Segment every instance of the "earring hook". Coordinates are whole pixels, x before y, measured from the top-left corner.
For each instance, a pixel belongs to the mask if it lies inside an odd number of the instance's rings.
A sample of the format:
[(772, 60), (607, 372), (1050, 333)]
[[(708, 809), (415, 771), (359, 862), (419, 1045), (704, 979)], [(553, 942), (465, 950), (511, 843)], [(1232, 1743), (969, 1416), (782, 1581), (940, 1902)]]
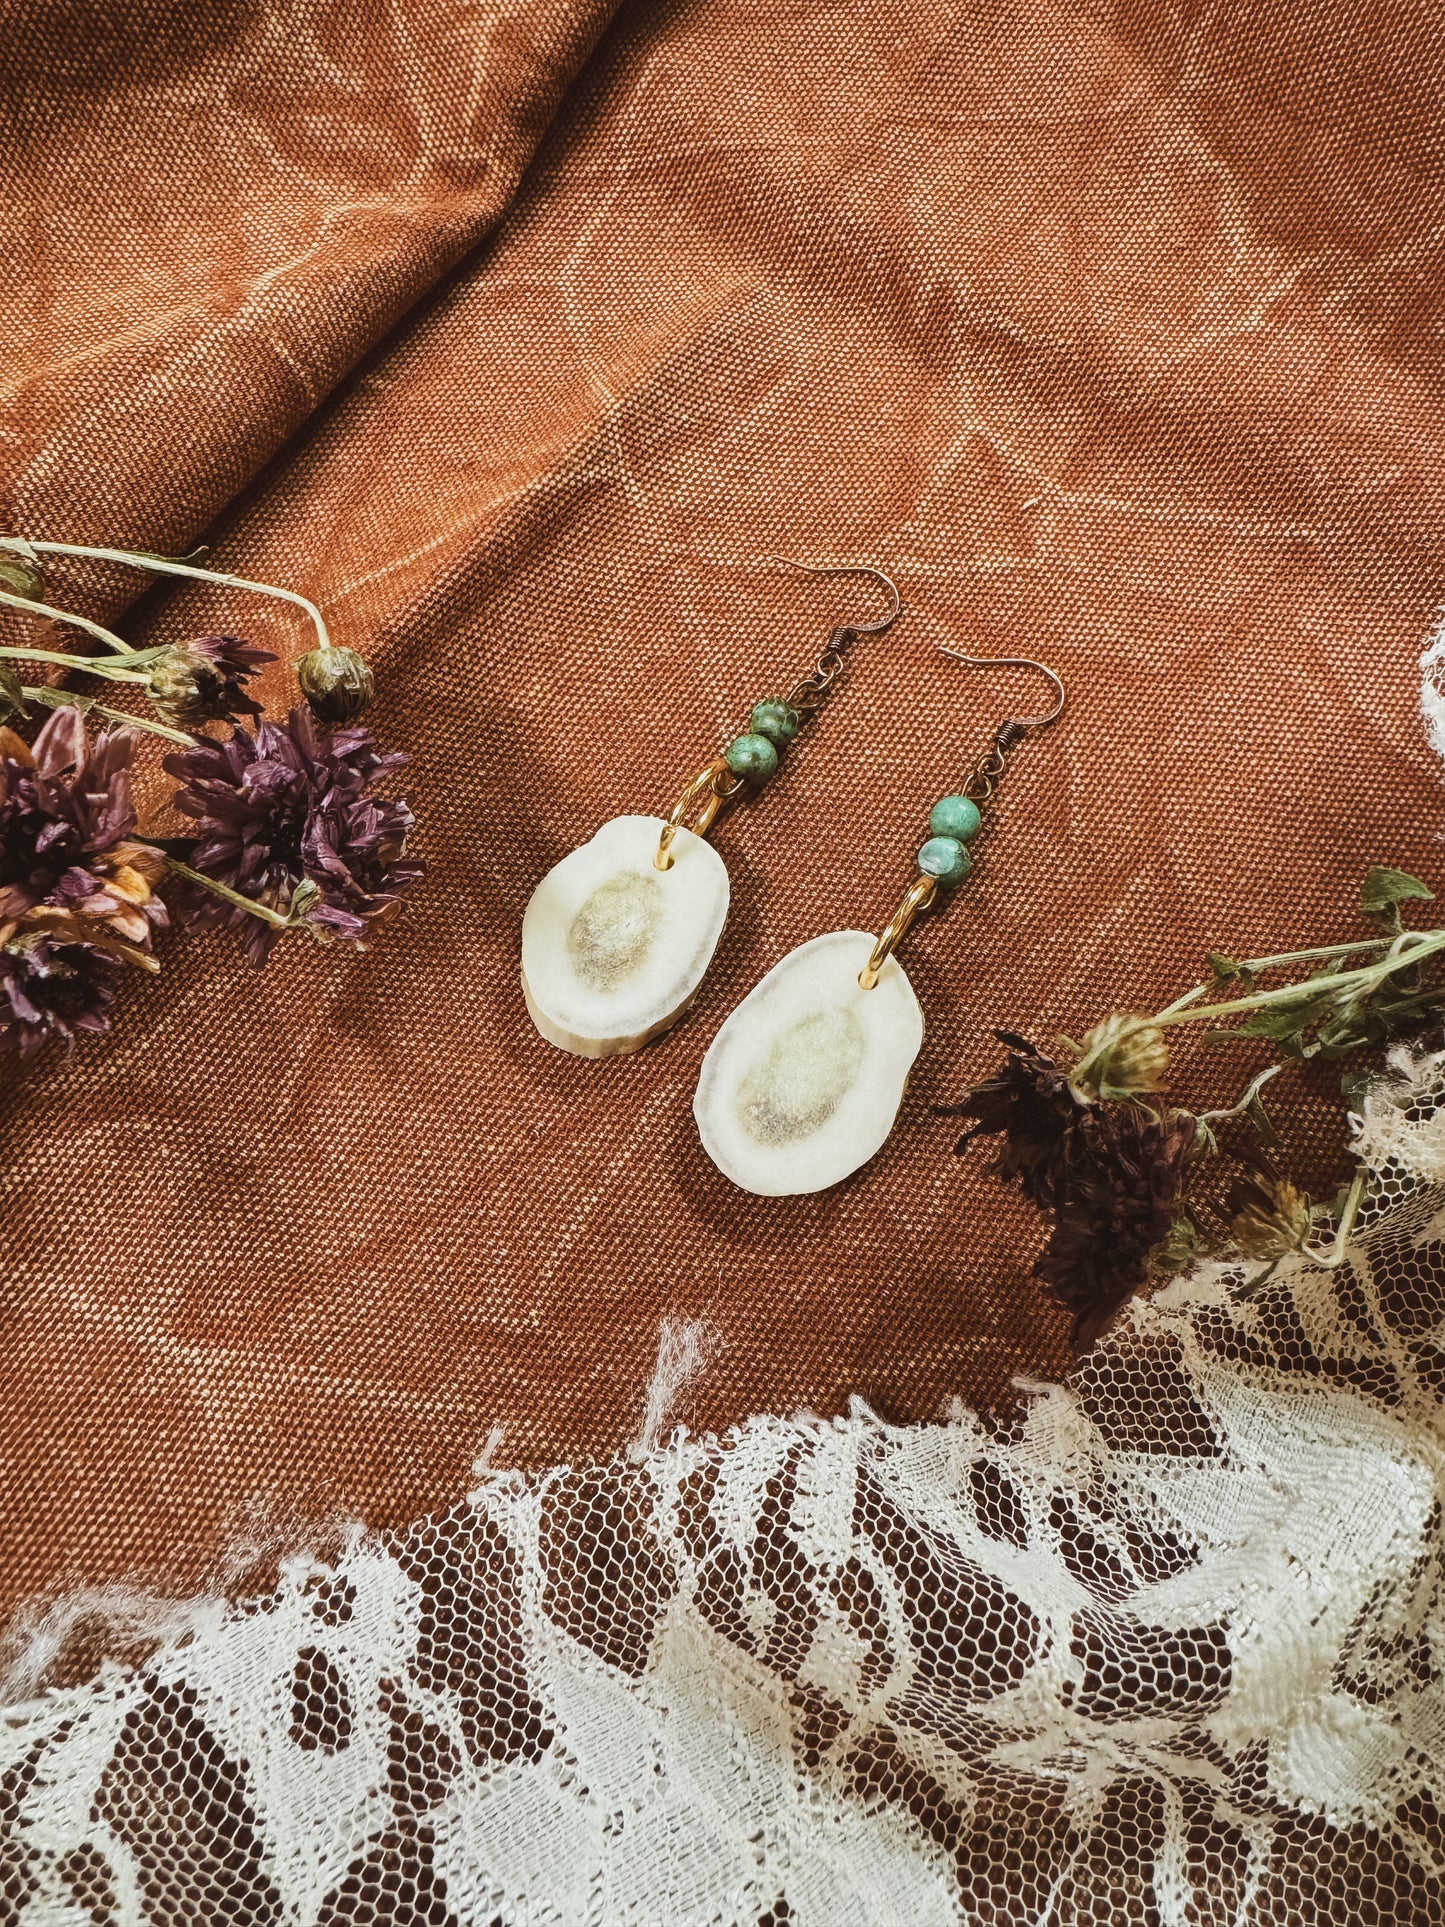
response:
[(1002, 727), (1011, 732), (1042, 728), (1056, 721), (1063, 711), (1066, 700), (1065, 689), (1061, 679), (1052, 669), (1032, 659), (1016, 657), (974, 658), (958, 650), (938, 645), (940, 652), (973, 668), (1004, 667), (1017, 667), (1035, 670), (1046, 678), (1054, 689), (1056, 700), (1053, 708), (1046, 713), (1035, 716), (1011, 719)]
[(778, 565), (821, 576), (856, 574), (869, 576), (884, 586), (890, 596), (890, 607), (884, 615), (869, 622), (849, 622), (845, 627), (856, 635), (884, 632), (899, 617), (902, 606), (897, 586), (883, 571), (871, 565), (859, 563), (812, 565), (781, 556), (770, 555), (759, 558), (762, 563)]

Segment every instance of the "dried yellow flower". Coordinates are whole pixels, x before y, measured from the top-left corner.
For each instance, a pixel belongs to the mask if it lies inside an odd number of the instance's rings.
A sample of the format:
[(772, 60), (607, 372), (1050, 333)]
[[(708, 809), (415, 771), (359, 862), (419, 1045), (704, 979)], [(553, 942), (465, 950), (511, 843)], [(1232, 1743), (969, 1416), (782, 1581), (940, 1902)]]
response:
[(1272, 1262), (1305, 1245), (1311, 1234), (1313, 1220), (1309, 1200), (1290, 1179), (1264, 1171), (1239, 1178), (1231, 1188), (1227, 1202), (1232, 1240), (1243, 1255), (1252, 1259)]
[(1129, 1099), (1160, 1090), (1169, 1070), (1169, 1049), (1162, 1030), (1146, 1016), (1114, 1012), (1091, 1029), (1084, 1038), (1069, 1077), (1071, 1088), (1085, 1102)]

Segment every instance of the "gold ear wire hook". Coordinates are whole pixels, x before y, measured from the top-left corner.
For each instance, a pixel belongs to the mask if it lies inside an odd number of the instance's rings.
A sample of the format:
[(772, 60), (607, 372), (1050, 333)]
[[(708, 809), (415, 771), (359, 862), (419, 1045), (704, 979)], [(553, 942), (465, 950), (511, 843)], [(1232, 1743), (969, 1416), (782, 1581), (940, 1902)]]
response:
[(1017, 667), (1035, 670), (1046, 678), (1054, 689), (1056, 700), (1053, 708), (1046, 713), (1037, 716), (1010, 719), (1000, 727), (1010, 732), (1046, 727), (1058, 719), (1065, 706), (1066, 698), (1064, 686), (1060, 677), (1045, 665), (1032, 659), (1013, 657), (989, 658), (974, 658), (958, 650), (938, 644), (940, 652), (973, 668), (1006, 667)]

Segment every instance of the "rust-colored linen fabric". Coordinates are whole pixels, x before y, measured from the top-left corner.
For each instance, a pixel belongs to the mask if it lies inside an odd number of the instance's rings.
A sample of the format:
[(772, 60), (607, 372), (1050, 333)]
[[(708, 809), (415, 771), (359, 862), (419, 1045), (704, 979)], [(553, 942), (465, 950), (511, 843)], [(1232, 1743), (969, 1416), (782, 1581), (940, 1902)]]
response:
[[(502, 1461), (532, 1463), (613, 1448), (638, 1426), (661, 1319), (702, 1320), (712, 1353), (678, 1415), (700, 1427), (861, 1396), (895, 1420), (1008, 1399), (1010, 1378), (1062, 1369), (1066, 1324), (1028, 1279), (1037, 1228), (929, 1111), (995, 1062), (994, 1024), (1048, 1039), (1121, 1005), (1154, 1008), (1193, 981), (1211, 944), (1243, 954), (1354, 936), (1353, 892), (1373, 861), (1439, 875), (1440, 786), (1417, 720), (1417, 658), (1441, 594), (1439, 29), (1429, 7), (1068, 4), (658, 5), (601, 13), (532, 3), (503, 17), (427, 7), (25, 12), (7, 58), (6, 518), (26, 535), (176, 549), (204, 537), (219, 565), (305, 590), (377, 669), (377, 732), (416, 757), (407, 782), (432, 876), (366, 957), (288, 946), (258, 975), (221, 939), (168, 941), (160, 980), (129, 985), (112, 1035), (5, 1093), (4, 1594), (139, 1575), (169, 1588), (197, 1584), (234, 1540), (337, 1513), (394, 1525), (450, 1500), (496, 1424)], [(699, 1150), (689, 1108), (701, 1055), (727, 1010), (787, 948), (828, 928), (880, 926), (908, 877), (927, 811), (1037, 684), (960, 668), (937, 645), (1046, 658), (1069, 684), (1067, 717), (1018, 753), (973, 881), (906, 949), (929, 1031), (895, 1134), (865, 1173), (816, 1199), (756, 1201), (729, 1188)], [(528, 1025), (516, 972), (521, 911), (543, 871), (612, 814), (663, 808), (759, 698), (803, 672), (832, 623), (877, 604), (865, 586), (762, 567), (770, 555), (869, 559), (896, 576), (908, 614), (852, 653), (843, 686), (772, 788), (716, 828), (735, 886), (732, 915), (695, 1013), (637, 1057), (587, 1064), (553, 1051)], [(143, 597), (128, 632), (149, 642), (218, 627), (303, 644), (268, 606), (194, 588)], [(1277, 1113), (1301, 1161), (1340, 1137), (1330, 1077), (1292, 1078)], [(133, 593), (116, 571), (56, 573), (98, 611)], [(1211, 1089), (1237, 1089), (1245, 1057), (1209, 1059)]]

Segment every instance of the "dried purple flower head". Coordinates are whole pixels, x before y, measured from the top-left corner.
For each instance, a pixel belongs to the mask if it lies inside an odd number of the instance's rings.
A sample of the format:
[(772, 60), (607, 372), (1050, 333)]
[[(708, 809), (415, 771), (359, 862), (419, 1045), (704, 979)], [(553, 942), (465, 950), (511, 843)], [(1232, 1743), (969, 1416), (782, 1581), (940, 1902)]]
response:
[(232, 720), (243, 714), (259, 718), (261, 707), (244, 687), (263, 664), (277, 660), (273, 653), (232, 635), (198, 637), (171, 647), (154, 663), (146, 693), (153, 707), (163, 719), (182, 728), (193, 728), (210, 720)]
[[(190, 860), (195, 869), (281, 914), (309, 899), (302, 918), (317, 935), (358, 943), (399, 909), (401, 895), (426, 872), (422, 860), (406, 855), (406, 839), (415, 819), (405, 802), (374, 797), (371, 785), (410, 762), (403, 753), (378, 753), (369, 730), (328, 728), (298, 706), (283, 723), (262, 723), (254, 734), (238, 724), (227, 742), (206, 741), (164, 758), (164, 767), (184, 784), (174, 797), (178, 809), (195, 820), (198, 842)], [(240, 929), (245, 955), (257, 968), (265, 963), (280, 933), (277, 928), (196, 887), (186, 899), (199, 919)]]
[(1077, 1345), (1089, 1345), (1107, 1329), (1126, 1300), (1151, 1278), (1153, 1253), (1173, 1235), (1185, 1180), (1195, 1147), (1197, 1119), (1177, 1110), (1162, 1117), (1139, 1105), (1083, 1109), (1069, 1130), (1060, 1165), (1055, 1222), (1046, 1251), (1035, 1267), (1035, 1275), (1074, 1317), (1072, 1338)]
[(156, 969), (151, 953), (152, 929), (167, 923), (166, 909), (152, 889), (161, 872), (160, 853), (130, 838), (136, 823), (130, 788), (136, 732), (119, 728), (88, 739), (80, 710), (69, 706), (54, 711), (30, 749), (7, 728), (0, 728), (0, 946), (28, 932), (43, 931), (59, 944), (89, 943), (115, 957)]
[(956, 1144), (960, 1155), (977, 1136), (1000, 1136), (1003, 1141), (989, 1169), (1009, 1181), (1017, 1180), (1029, 1200), (1041, 1208), (1050, 1208), (1055, 1200), (1058, 1173), (1070, 1127), (1081, 1114), (1081, 1104), (1071, 1090), (1068, 1074), (1021, 1035), (998, 1029), (993, 1034), (1010, 1049), (1002, 1069), (995, 1077), (973, 1087), (959, 1104), (935, 1107), (937, 1114), (973, 1120)]
[(106, 1030), (113, 992), (103, 977), (116, 963), (106, 953), (89, 944), (60, 944), (42, 932), (29, 932), (0, 945), (0, 1058), (25, 1059), (31, 1057), (52, 1037), (63, 1037), (69, 1045), (79, 1031), (97, 1032)]

